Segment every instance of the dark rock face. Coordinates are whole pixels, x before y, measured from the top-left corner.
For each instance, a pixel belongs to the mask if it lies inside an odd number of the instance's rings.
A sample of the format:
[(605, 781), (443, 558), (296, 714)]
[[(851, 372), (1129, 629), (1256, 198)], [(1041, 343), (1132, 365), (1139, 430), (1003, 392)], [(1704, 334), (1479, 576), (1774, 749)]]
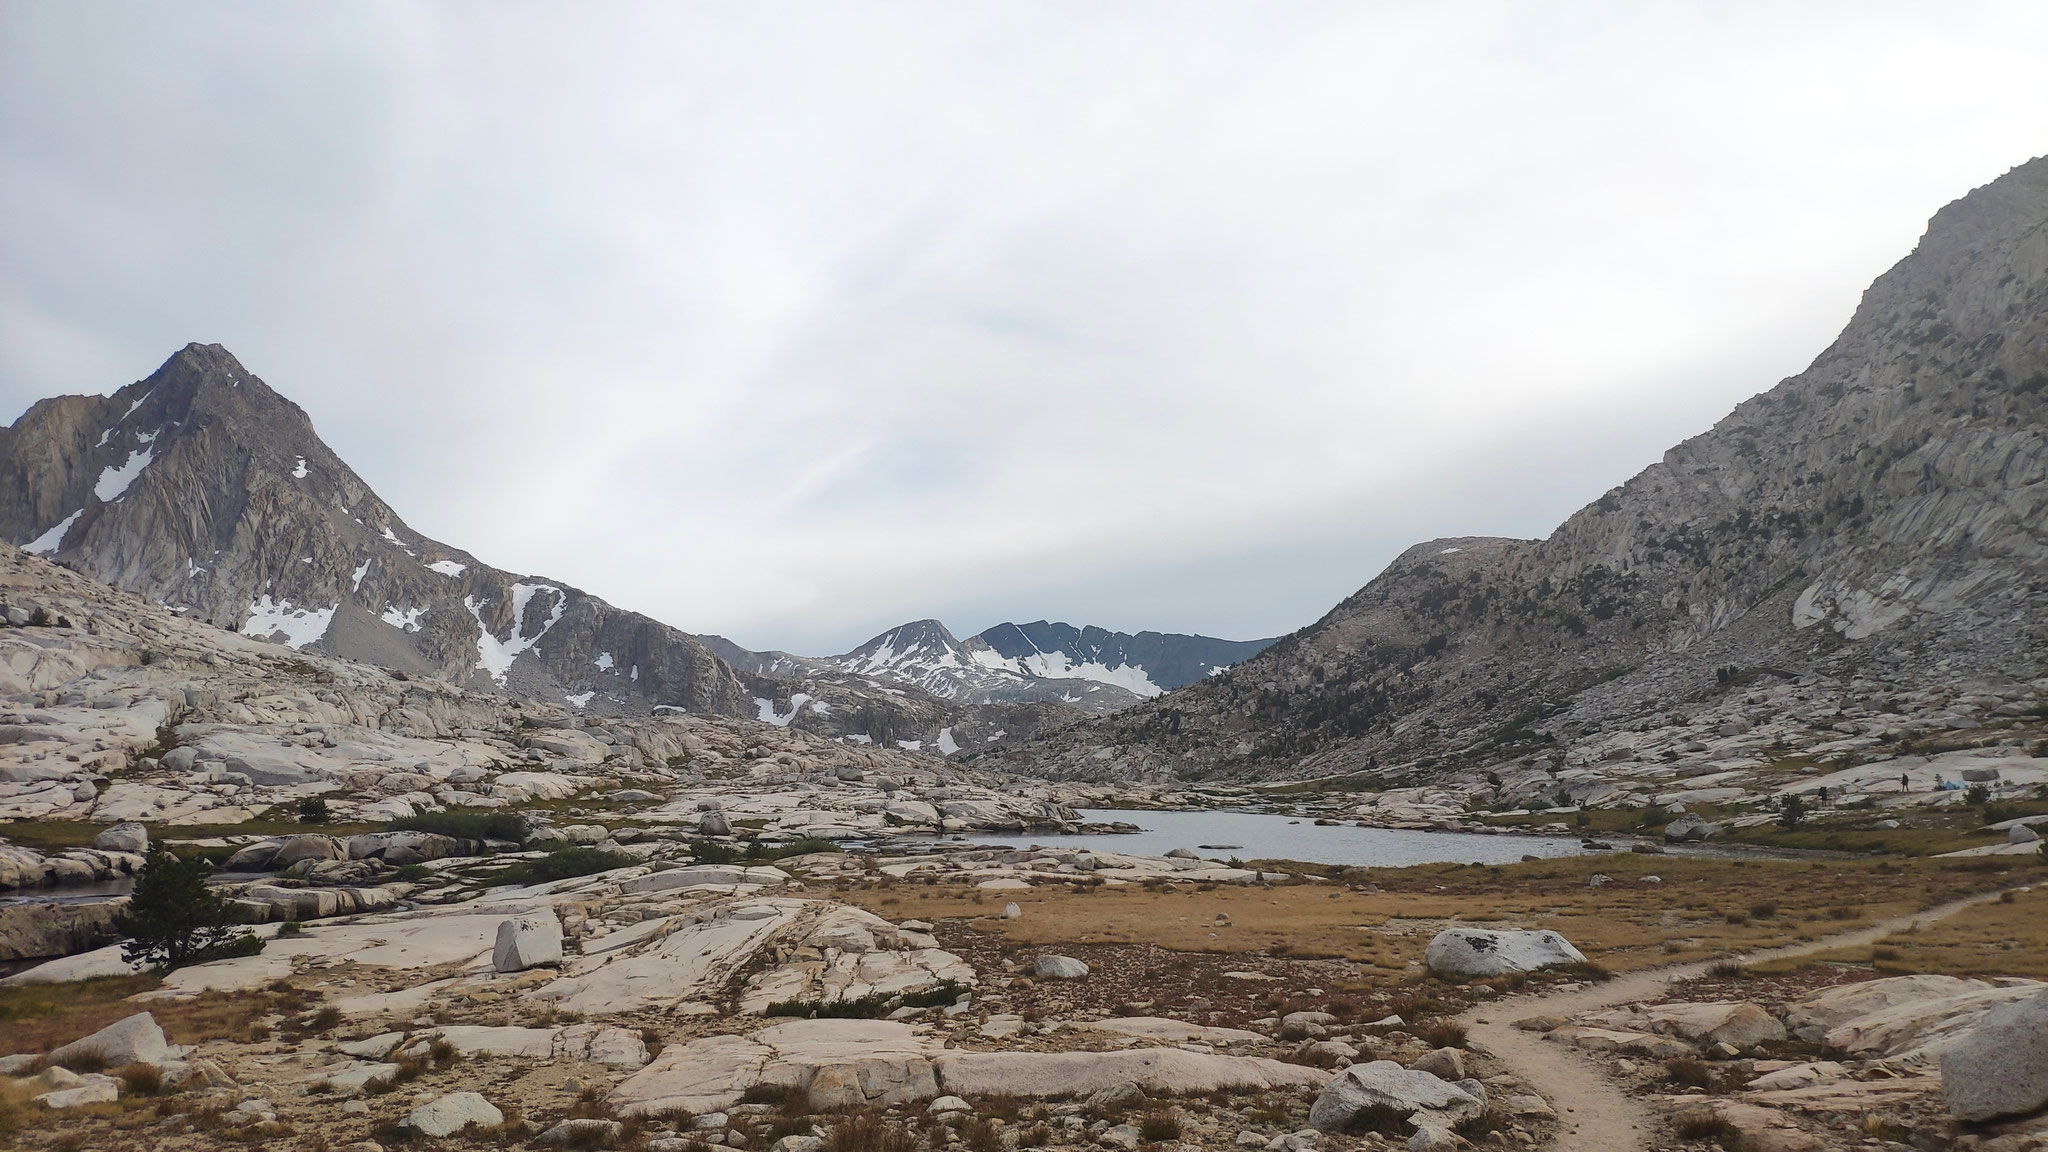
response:
[(1181, 687), (1248, 659), (1275, 643), (1272, 638), (1248, 641), (1231, 641), (1196, 635), (1165, 634), (1151, 631), (1130, 634), (1042, 620), (1022, 625), (1004, 622), (973, 638), (1031, 675), (1046, 675), (1052, 669), (1096, 665), (1109, 670), (1135, 668), (1160, 691)]
[(1567, 520), (1547, 540), (1443, 539), (1416, 546), (1320, 620), (1229, 671), (1011, 753), (1007, 765), (1053, 774), (1152, 776), (1431, 772), (1545, 755), (1580, 736), (1638, 723), (1760, 677), (1863, 677), (1899, 688), (2040, 678), (2048, 651), (2048, 158), (2034, 160), (1938, 212), (1916, 250), (1876, 281), (1837, 340), (1804, 372), (1741, 404), (1722, 421)]
[(228, 629), (465, 684), (553, 700), (604, 697), (615, 707), (671, 706), (723, 715), (752, 715), (754, 704), (729, 667), (695, 638), (639, 614), (626, 612), (560, 582), (502, 572), (463, 551), (415, 533), (319, 439), (305, 413), (247, 371), (224, 348), (194, 344), (173, 355), (155, 374), (108, 397), (60, 397), (40, 402), (0, 435), (0, 533), (68, 567)]

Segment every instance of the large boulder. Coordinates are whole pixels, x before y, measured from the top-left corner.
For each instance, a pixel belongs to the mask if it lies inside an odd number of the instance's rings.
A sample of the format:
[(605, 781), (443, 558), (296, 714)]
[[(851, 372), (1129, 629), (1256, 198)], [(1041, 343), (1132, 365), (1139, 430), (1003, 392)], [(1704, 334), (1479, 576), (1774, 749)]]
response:
[(1038, 979), (1061, 980), (1082, 979), (1089, 975), (1090, 969), (1086, 963), (1074, 958), (1058, 955), (1041, 955), (1035, 961), (1033, 967), (1033, 976)]
[(2048, 990), (2029, 999), (2000, 1005), (1986, 1013), (1976, 1027), (1955, 1042), (1941, 1058), (1942, 1092), (1951, 1115), (1963, 1121), (1983, 1121), (2003, 1116), (2027, 1114), (2048, 1103)]
[(350, 859), (380, 859), (391, 865), (416, 864), (457, 854), (462, 849), (462, 842), (440, 834), (413, 831), (361, 834), (348, 839), (347, 854)]
[(144, 855), (148, 852), (149, 836), (146, 826), (139, 823), (129, 822), (115, 825), (102, 831), (95, 836), (91, 844), (94, 849)]
[(1690, 842), (1708, 839), (1720, 831), (1720, 826), (1707, 821), (1695, 813), (1686, 813), (1667, 823), (1664, 829), (1664, 837), (1669, 842)]
[(731, 835), (731, 826), (728, 818), (724, 812), (715, 809), (704, 811), (699, 818), (699, 833), (704, 836), (721, 837)]
[(493, 970), (503, 973), (522, 971), (536, 966), (560, 964), (563, 958), (563, 936), (559, 920), (551, 911), (543, 910), (506, 919), (498, 925), (493, 953)]
[(1583, 1017), (1583, 1022), (1597, 1028), (1649, 1032), (1682, 1037), (1705, 1046), (1727, 1043), (1741, 1049), (1786, 1039), (1786, 1029), (1774, 1016), (1756, 1004), (1744, 1002), (1704, 1002), (1651, 1005), (1633, 1005)]
[(1990, 981), (1931, 975), (1913, 975), (1836, 986), (1808, 996), (1786, 1012), (1786, 1024), (1796, 1039), (1819, 1042), (1846, 1054), (1864, 1059), (1935, 1060), (1976, 1027), (1988, 1012), (2001, 1005), (2031, 999), (2043, 992), (2042, 982), (2008, 979)]
[(495, 1128), (504, 1124), (504, 1114), (478, 1093), (463, 1091), (442, 1096), (416, 1109), (405, 1118), (402, 1126), (430, 1138), (445, 1138), (470, 1127)]
[(282, 840), (263, 840), (245, 846), (228, 857), (221, 866), (227, 872), (256, 872), (269, 871), (282, 845)]
[(120, 937), (113, 922), (127, 907), (128, 899), (124, 898), (76, 903), (17, 903), (0, 905), (0, 963), (72, 955), (107, 945)]
[(49, 1054), (49, 1064), (65, 1065), (81, 1059), (95, 1060), (107, 1067), (118, 1067), (132, 1063), (159, 1064), (171, 1058), (172, 1053), (164, 1034), (150, 1013), (144, 1012), (127, 1017), (83, 1038), (57, 1048)]
[(2032, 828), (2026, 825), (2015, 824), (2008, 831), (2008, 842), (2015, 845), (2035, 842), (2041, 839), (2040, 835)]
[(1309, 1112), (1310, 1126), (1325, 1132), (1345, 1133), (1362, 1112), (1375, 1107), (1385, 1107), (1408, 1119), (1420, 1112), (1450, 1122), (1477, 1117), (1485, 1111), (1485, 1098), (1476, 1081), (1448, 1082), (1427, 1072), (1407, 1069), (1395, 1062), (1384, 1060), (1350, 1066), (1326, 1084)]
[(1587, 958), (1560, 934), (1550, 931), (1499, 931), (1461, 928), (1445, 930), (1436, 935), (1426, 949), (1425, 962), (1430, 970), (1440, 975), (1464, 979), (1481, 978), (1585, 963)]
[(284, 838), (278, 845), (278, 849), (269, 862), (269, 867), (273, 870), (280, 869), (303, 860), (323, 861), (336, 860), (344, 857), (344, 851), (340, 843), (331, 837), (315, 834), (302, 834)]

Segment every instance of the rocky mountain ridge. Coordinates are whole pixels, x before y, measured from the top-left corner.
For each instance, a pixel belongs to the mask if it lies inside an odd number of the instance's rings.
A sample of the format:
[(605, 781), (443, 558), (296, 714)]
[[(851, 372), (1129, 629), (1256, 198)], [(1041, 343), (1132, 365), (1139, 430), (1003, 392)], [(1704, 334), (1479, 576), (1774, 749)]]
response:
[(2041, 676), (2048, 647), (2048, 159), (2035, 159), (1939, 211), (1915, 251), (1874, 282), (1839, 338), (1805, 371), (1760, 394), (1537, 541), (1453, 537), (1416, 546), (1320, 620), (1234, 668), (1110, 717), (1090, 720), (999, 754), (1008, 766), (1050, 774), (1134, 777), (1426, 775), (1562, 762), (1566, 750), (1628, 730), (1681, 732), (1695, 717), (1723, 710), (1760, 679), (1819, 685), (1841, 709), (1935, 687), (1954, 695), (2020, 690)]
[(846, 653), (827, 657), (803, 657), (784, 652), (753, 652), (719, 636), (698, 637), (734, 667), (758, 676), (779, 677), (843, 674), (918, 689), (955, 704), (1002, 704), (1055, 701), (1094, 715), (1107, 713), (1220, 670), (1265, 648), (1272, 640), (1228, 641), (1204, 636), (1145, 632), (1134, 635), (1041, 620), (1023, 625), (1005, 622), (962, 641), (939, 620), (925, 619), (894, 627)]
[[(963, 644), (934, 622), (906, 625), (842, 656), (817, 659), (748, 651), (718, 636), (698, 637), (610, 604), (562, 581), (507, 572), (413, 530), (319, 438), (305, 412), (253, 375), (222, 347), (192, 344), (147, 377), (108, 396), (64, 396), (39, 402), (0, 435), (0, 532), (32, 552), (207, 622), (303, 650), (328, 653), (478, 689), (492, 688), (598, 715), (643, 715), (661, 709), (750, 718), (850, 742), (954, 752), (1062, 722), (1074, 708), (1101, 713), (1136, 701), (1137, 694), (1087, 674), (1146, 684), (1143, 668), (1076, 661), (1072, 677), (1053, 673), (1053, 659), (1011, 668), (976, 638)], [(1151, 646), (1191, 645), (1203, 655), (1246, 647), (1199, 637), (1156, 637)]]
[(752, 713), (746, 689), (716, 655), (687, 635), (553, 579), (508, 573), (413, 530), (315, 434), (307, 414), (247, 371), (225, 348), (193, 344), (177, 353), (152, 375), (107, 397), (65, 396), (39, 402), (0, 435), (0, 530), (32, 552), (220, 627), (476, 688), (490, 687), (586, 707), (599, 697), (638, 709), (666, 706), (722, 716)]

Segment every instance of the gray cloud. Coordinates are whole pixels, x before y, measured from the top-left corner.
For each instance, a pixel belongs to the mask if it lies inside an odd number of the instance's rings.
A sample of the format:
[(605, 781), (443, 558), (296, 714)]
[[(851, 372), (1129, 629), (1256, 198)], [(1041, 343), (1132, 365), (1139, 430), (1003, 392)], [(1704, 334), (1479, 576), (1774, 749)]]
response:
[(218, 341), (308, 409), (325, 436), (416, 526), (515, 570), (545, 572), (688, 628), (799, 651), (839, 650), (900, 619), (936, 614), (963, 630), (1037, 617), (1244, 637), (1308, 623), (1415, 539), (1457, 534), (1535, 535), (1822, 349), (1870, 279), (1907, 251), (1933, 209), (2044, 148), (2048, 14), (2037, 5), (1207, 4), (418, 5), (40, 4), (15, 0), (0, 18), (0, 408), (134, 380), (187, 340)]

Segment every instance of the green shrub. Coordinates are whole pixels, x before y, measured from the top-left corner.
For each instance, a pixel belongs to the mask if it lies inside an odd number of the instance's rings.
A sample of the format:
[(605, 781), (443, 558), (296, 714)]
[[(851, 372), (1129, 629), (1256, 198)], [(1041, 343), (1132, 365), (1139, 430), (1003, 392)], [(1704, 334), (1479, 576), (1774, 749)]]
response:
[(424, 813), (391, 821), (384, 827), (390, 831), (416, 831), (440, 834), (460, 839), (479, 840), (490, 839), (525, 844), (528, 832), (524, 819), (514, 812), (458, 810), (434, 813)]
[(695, 860), (702, 864), (731, 864), (739, 858), (739, 852), (733, 846), (715, 841), (699, 839), (690, 843), (689, 847)]
[(297, 805), (298, 818), (302, 823), (321, 824), (328, 822), (330, 815), (326, 800), (320, 796), (302, 798)]
[(550, 850), (539, 858), (517, 865), (500, 875), (497, 883), (532, 884), (571, 878), (629, 866), (639, 861), (625, 854), (584, 846), (567, 846)]

